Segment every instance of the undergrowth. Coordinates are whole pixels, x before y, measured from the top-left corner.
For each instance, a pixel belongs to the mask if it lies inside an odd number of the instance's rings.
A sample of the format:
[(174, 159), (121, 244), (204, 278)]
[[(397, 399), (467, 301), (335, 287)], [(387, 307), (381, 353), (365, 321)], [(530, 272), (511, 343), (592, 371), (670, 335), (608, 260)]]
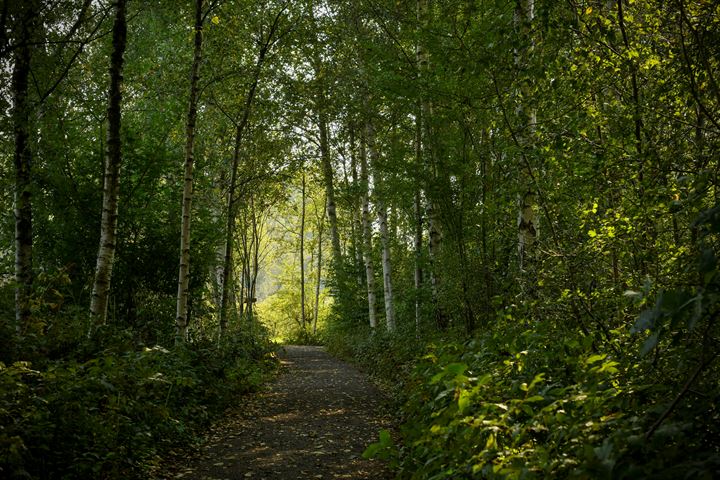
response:
[[(369, 332), (356, 328), (350, 332), (339, 328), (328, 334), (328, 346), (333, 353), (350, 358), (394, 387), (400, 418), (399, 439), (394, 443), (388, 432), (381, 432), (379, 441), (368, 448), (366, 455), (384, 458), (394, 466), (400, 478), (423, 479), (506, 478), (514, 479), (537, 478), (712, 478), (720, 468), (720, 412), (717, 407), (717, 370), (707, 369), (681, 403), (655, 430), (651, 430), (672, 402), (678, 387), (671, 382), (654, 382), (661, 367), (656, 360), (636, 354), (625, 355), (597, 353), (587, 341), (540, 323), (529, 328), (523, 321), (497, 323), (469, 340), (461, 333), (430, 334), (418, 339), (413, 331)], [(637, 351), (633, 338), (626, 336), (625, 351)]]
[(144, 478), (163, 453), (179, 446), (187, 445), (243, 393), (257, 388), (276, 364), (270, 343), (265, 337), (251, 336), (238, 329), (227, 333), (226, 340), (220, 345), (208, 339), (172, 348), (132, 346), (121, 332), (102, 331), (102, 350), (96, 342), (74, 350), (74, 356), (54, 360), (16, 361), (9, 364), (0, 363), (0, 478), (70, 479)]

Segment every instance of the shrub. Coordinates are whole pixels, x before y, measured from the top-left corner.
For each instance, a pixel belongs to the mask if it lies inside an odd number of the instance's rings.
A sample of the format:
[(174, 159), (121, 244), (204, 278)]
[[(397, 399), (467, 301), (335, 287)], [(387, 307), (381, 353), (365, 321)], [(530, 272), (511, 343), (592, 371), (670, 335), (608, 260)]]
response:
[(142, 478), (147, 465), (159, 454), (173, 446), (190, 442), (197, 433), (235, 401), (238, 395), (256, 388), (275, 363), (270, 344), (265, 339), (229, 331), (227, 340), (218, 346), (208, 341), (167, 349), (159, 346), (121, 352), (109, 350), (86, 360), (69, 359), (53, 361), (36, 370), (28, 363), (0, 364), (0, 472), (7, 478)]

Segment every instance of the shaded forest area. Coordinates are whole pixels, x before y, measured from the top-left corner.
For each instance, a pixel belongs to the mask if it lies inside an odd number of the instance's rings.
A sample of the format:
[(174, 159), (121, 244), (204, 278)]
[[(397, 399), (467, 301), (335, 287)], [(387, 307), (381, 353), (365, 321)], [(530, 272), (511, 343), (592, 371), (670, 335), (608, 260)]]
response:
[(719, 272), (720, 6), (709, 0), (266, 0), (2, 0), (0, 7), (0, 351), (0, 476), (8, 478), (148, 478), (169, 452), (187, 445), (243, 393), (258, 387), (276, 367), (271, 337), (326, 344), (333, 353), (355, 360), (385, 383), (397, 400), (399, 431), (382, 433), (365, 454), (387, 460), (401, 478), (712, 478), (720, 468)]

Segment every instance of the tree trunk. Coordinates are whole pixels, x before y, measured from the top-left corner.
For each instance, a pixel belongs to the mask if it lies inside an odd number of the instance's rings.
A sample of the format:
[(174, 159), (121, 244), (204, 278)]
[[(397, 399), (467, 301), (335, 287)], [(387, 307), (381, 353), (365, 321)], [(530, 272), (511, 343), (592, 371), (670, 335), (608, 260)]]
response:
[(103, 207), (101, 219), (101, 234), (90, 308), (91, 318), (91, 334), (97, 326), (106, 323), (109, 294), (116, 244), (116, 236), (118, 212), (119, 178), (121, 159), (121, 140), (120, 136), (123, 69), (123, 57), (126, 45), (127, 26), (126, 21), (126, 0), (118, 0), (115, 4), (115, 18), (113, 27), (112, 42), (113, 47), (111, 57), (107, 115), (108, 119), (103, 195)]
[(306, 182), (305, 173), (303, 169), (302, 175), (301, 198), (301, 206), (300, 237), (300, 249), (299, 253), (300, 261), (300, 292), (301, 296), (300, 300), (301, 306), (301, 325), (304, 332), (306, 328), (305, 303), (305, 268), (304, 245), (305, 230), (306, 198)]
[(183, 197), (182, 202), (182, 218), (177, 302), (176, 315), (176, 342), (183, 342), (187, 339), (188, 317), (187, 307), (189, 291), (191, 206), (193, 193), (193, 175), (195, 131), (197, 112), (199, 72), (202, 56), (202, 30), (203, 26), (202, 11), (203, 0), (196, 0), (195, 5), (194, 52), (191, 73), (190, 93), (186, 127), (186, 136)]
[[(426, 187), (427, 205), (428, 241), (428, 248), (430, 264), (430, 285), (436, 325), (442, 330), (446, 329), (449, 324), (440, 300), (440, 290), (441, 278), (439, 264), (439, 258), (442, 238), (440, 232), (438, 202), (439, 191), (438, 168), (438, 155), (433, 124), (433, 105), (426, 90), (421, 96), (421, 106), (422, 132), (423, 136), (422, 149), (428, 186)], [(416, 57), (418, 65), (418, 74), (420, 79), (430, 74), (430, 59), (422, 39), (420, 39), (417, 46)], [(428, 0), (416, 0), (418, 25), (426, 30), (429, 26), (431, 14)]]
[(374, 329), (377, 325), (376, 312), (376, 304), (374, 274), (374, 269), (372, 261), (372, 239), (371, 224), (369, 210), (369, 189), (368, 168), (367, 155), (364, 137), (360, 145), (360, 183), (362, 191), (362, 210), (363, 244), (363, 256), (365, 267), (367, 291), (369, 321), (370, 327)]
[(386, 327), (391, 332), (395, 330), (395, 320), (392, 285), (390, 243), (388, 237), (388, 229), (387, 208), (383, 200), (379, 198), (382, 194), (382, 176), (379, 171), (378, 162), (379, 153), (376, 144), (375, 130), (372, 121), (368, 118), (366, 121), (366, 136), (368, 152), (373, 172), (374, 186), (374, 191), (376, 194), (376, 205), (380, 230), (380, 235), (382, 247), (382, 262)]
[(252, 253), (252, 274), (249, 278), (249, 286), (248, 291), (249, 297), (247, 300), (247, 313), (248, 321), (252, 323), (254, 312), (254, 305), (256, 301), (256, 291), (257, 279), (259, 272), (259, 259), (260, 237), (258, 226), (258, 219), (255, 206), (254, 195), (251, 194), (250, 198), (252, 229), (252, 239), (250, 252)]
[(36, 27), (36, 2), (23, 2), (20, 11), (20, 33), (14, 53), (14, 63), (12, 75), (12, 94), (13, 100), (12, 115), (14, 134), (14, 158), (15, 180), (14, 205), (15, 229), (15, 309), (16, 329), (19, 331), (25, 327), (30, 318), (30, 299), (33, 281), (32, 262), (33, 241), (32, 236), (32, 213), (31, 166), (32, 154), (30, 146), (30, 112), (31, 108), (28, 96), (28, 90), (31, 62), (31, 43)]
[(313, 319), (313, 334), (316, 334), (317, 330), (317, 324), (319, 313), (319, 306), (320, 290), (322, 274), (322, 251), (323, 253), (322, 245), (324, 225), (324, 220), (326, 213), (327, 204), (325, 201), (324, 206), (323, 213), (318, 222), (318, 244), (317, 267), (317, 274), (315, 290), (315, 301)]
[[(415, 229), (414, 232), (414, 250), (415, 260), (414, 277), (415, 299), (415, 322), (416, 332), (419, 332), (421, 320), (421, 312), (422, 308), (421, 301), (421, 291), (423, 279), (422, 259), (423, 221), (421, 197), (421, 192), (419, 186), (415, 190), (414, 203)], [(416, 127), (415, 150), (417, 168), (421, 171), (422, 165), (422, 118), (420, 109), (418, 109), (416, 120)]]
[[(525, 161), (520, 159), (519, 180), (520, 187), (518, 221), (518, 265), (521, 272), (527, 269), (534, 256), (534, 246), (538, 235), (539, 223), (536, 212), (536, 187), (530, 167)], [(515, 51), (515, 65), (519, 72), (527, 68), (531, 27), (534, 17), (534, 0), (517, 0), (514, 19), (520, 40), (521, 47)], [(525, 149), (529, 142), (529, 135), (534, 129), (536, 121), (534, 110), (528, 110), (523, 102), (531, 96), (527, 86), (518, 88), (518, 102), (516, 106), (516, 113), (521, 125), (518, 135), (519, 147)], [(535, 283), (531, 277), (526, 284)]]
[(320, 151), (327, 202), (327, 213), (330, 226), (331, 241), (333, 256), (333, 267), (337, 278), (341, 278), (342, 260), (342, 254), (339, 236), (334, 185), (334, 180), (333, 169), (330, 157), (327, 115), (325, 111), (325, 102), (324, 93), (321, 86), (318, 95), (318, 125), (320, 137)]
[(350, 124), (349, 131), (351, 170), (352, 185), (351, 189), (352, 207), (352, 240), (355, 265), (355, 270), (357, 274), (357, 284), (361, 289), (364, 285), (364, 279), (362, 273), (363, 267), (362, 246), (362, 230), (361, 213), (362, 209), (361, 204), (361, 198), (358, 187), (359, 183), (358, 175), (356, 143), (354, 126)]
[(388, 228), (387, 209), (383, 202), (378, 205), (378, 217), (380, 225), (380, 233), (383, 250), (382, 257), (384, 288), (384, 295), (386, 319), (386, 326), (389, 332), (393, 332), (396, 326), (394, 308), (394, 302), (391, 275), (391, 263), (390, 244), (388, 236)]

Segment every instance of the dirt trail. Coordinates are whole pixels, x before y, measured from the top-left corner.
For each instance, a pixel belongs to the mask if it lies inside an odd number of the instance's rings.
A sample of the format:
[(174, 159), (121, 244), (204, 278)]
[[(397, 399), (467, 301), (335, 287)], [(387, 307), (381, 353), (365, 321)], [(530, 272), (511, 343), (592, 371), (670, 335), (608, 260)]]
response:
[(379, 429), (388, 427), (388, 419), (381, 416), (382, 400), (380, 392), (359, 372), (351, 366), (328, 355), (321, 347), (286, 346), (280, 357), (285, 369), (266, 391), (257, 395), (242, 412), (228, 418), (212, 435), (209, 442), (191, 463), (171, 477), (177, 479), (202, 480), (245, 479), (287, 480), (296, 479), (386, 479), (392, 477), (380, 462), (365, 460), (360, 456), (368, 444), (376, 440)]

